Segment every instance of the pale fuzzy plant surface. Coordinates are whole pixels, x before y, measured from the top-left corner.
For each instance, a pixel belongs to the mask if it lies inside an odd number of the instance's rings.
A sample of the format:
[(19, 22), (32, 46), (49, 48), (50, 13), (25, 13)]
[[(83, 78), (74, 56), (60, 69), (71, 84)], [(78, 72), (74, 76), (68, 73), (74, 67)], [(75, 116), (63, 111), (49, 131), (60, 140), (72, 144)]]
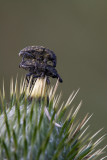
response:
[(86, 115), (81, 122), (76, 116), (81, 106), (82, 102), (81, 101), (75, 109), (72, 105), (73, 101), (79, 91), (74, 92), (74, 90), (66, 102), (60, 105), (61, 94), (56, 95), (56, 91), (58, 86), (58, 80), (55, 86), (51, 87), (46, 85), (46, 79), (37, 79), (37, 80), (32, 88), (29, 82), (29, 86), (26, 86), (25, 80), (21, 80), (20, 85), (20, 89), (18, 89), (17, 81), (16, 79), (15, 88), (11, 80), (10, 95), (10, 100), (8, 104), (6, 101), (4, 88), (3, 84), (3, 93), (0, 92), (1, 97), (0, 108), (1, 113), (0, 116), (0, 160), (24, 160), (22, 159), (29, 160), (87, 160), (85, 159), (91, 160), (98, 159), (102, 156), (101, 160), (106, 159), (107, 156), (103, 157), (102, 155), (106, 147), (100, 148), (96, 147), (105, 139), (105, 135), (99, 138), (95, 141), (94, 139), (99, 133), (102, 129), (98, 131), (93, 135), (89, 135), (87, 130), (89, 129), (89, 125), (87, 125), (88, 121), (92, 117), (87, 114)]

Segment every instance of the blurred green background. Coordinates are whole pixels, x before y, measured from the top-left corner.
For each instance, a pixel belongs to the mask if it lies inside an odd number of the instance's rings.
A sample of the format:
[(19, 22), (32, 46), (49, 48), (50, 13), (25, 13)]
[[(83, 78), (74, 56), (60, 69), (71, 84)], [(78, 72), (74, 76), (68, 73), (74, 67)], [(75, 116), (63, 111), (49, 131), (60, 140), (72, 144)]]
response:
[(65, 0), (67, 1), (59, 0), (55, 1), (50, 0), (40, 1), (39, 0), (31, 1), (26, 0), (20, 1), (0, 1), (0, 89), (2, 86), (3, 77), (5, 82), (6, 95), (8, 98), (10, 79), (13, 75), (14, 80), (18, 72), (19, 79), (26, 72), (18, 68), (21, 59), (18, 55), (19, 51), (25, 47), (29, 45), (42, 45), (53, 50), (56, 53), (58, 62), (57, 67), (59, 73), (63, 79), (63, 83), (59, 85), (59, 91), (62, 91), (63, 95), (63, 100), (66, 101), (71, 92), (80, 88), (79, 93), (75, 100), (74, 104), (78, 104), (81, 99), (83, 100), (83, 104), (81, 110), (79, 114), (80, 118), (84, 116), (87, 112), (94, 113), (94, 115), (89, 124), (91, 124), (92, 132), (104, 127), (104, 134), (107, 130), (107, 0), (90, 0), (86, 1), (74, 0)]

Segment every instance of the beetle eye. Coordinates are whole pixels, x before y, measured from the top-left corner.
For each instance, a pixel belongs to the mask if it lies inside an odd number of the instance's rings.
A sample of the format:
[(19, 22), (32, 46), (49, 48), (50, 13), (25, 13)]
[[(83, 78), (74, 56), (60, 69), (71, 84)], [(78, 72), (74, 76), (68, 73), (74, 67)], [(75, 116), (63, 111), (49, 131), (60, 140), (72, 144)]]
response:
[(52, 61), (48, 61), (47, 64), (53, 66), (53, 62)]

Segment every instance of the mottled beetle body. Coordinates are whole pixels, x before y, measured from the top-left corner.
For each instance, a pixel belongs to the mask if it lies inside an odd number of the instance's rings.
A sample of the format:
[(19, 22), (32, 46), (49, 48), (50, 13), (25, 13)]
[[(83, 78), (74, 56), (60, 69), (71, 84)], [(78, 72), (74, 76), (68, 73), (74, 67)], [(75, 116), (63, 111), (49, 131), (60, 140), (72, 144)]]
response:
[(35, 59), (35, 60), (40, 62), (43, 63), (43, 62), (51, 65), (54, 67), (56, 67), (56, 56), (53, 51), (50, 50), (42, 46), (29, 46), (23, 49), (19, 52), (19, 56), (22, 56), (23, 58), (23, 62), (25, 58), (30, 59)]
[(57, 74), (57, 70), (53, 67), (49, 65), (40, 63), (37, 63), (33, 64), (31, 60), (27, 61), (23, 61), (20, 63), (20, 67), (26, 69), (24, 70), (28, 70), (30, 72), (26, 75), (27, 77), (25, 78), (32, 76), (34, 77), (32, 78), (44, 77), (45, 77), (45, 76), (59, 79), (59, 82), (62, 82), (62, 80), (58, 73)]
[(42, 78), (47, 77), (47, 83), (50, 83), (49, 78), (49, 77), (56, 78), (60, 81), (58, 82), (62, 82), (62, 79), (61, 78), (57, 72), (56, 68), (55, 70), (56, 64), (56, 56), (54, 52), (42, 46), (29, 46), (23, 49), (19, 52), (19, 56), (22, 56), (22, 61), (19, 66), (20, 67), (24, 69), (29, 71), (28, 75), (27, 73), (26, 75), (26, 79), (28, 82), (29, 84), (29, 80), (31, 76), (33, 80), (41, 77)]

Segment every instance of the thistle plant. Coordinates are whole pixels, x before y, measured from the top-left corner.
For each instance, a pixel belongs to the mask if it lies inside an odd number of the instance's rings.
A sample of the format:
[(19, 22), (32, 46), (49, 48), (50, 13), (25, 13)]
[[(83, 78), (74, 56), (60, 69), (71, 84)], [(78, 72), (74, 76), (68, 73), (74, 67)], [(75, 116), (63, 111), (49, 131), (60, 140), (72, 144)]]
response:
[[(60, 105), (61, 94), (57, 95), (56, 92), (58, 86), (58, 82), (62, 82), (63, 81), (56, 69), (56, 56), (54, 52), (42, 46), (29, 46), (19, 51), (19, 56), (22, 56), (22, 60), (19, 67), (29, 71), (28, 72), (24, 80), (22, 79), (18, 88), (17, 78), (14, 87), (13, 80), (11, 80), (10, 91), (10, 100), (7, 104), (5, 96), (4, 84), (3, 87), (3, 92), (0, 92), (1, 101), (0, 104), (0, 160), (38, 160), (87, 160), (97, 159), (105, 150), (106, 146), (100, 149), (97, 149), (97, 146), (102, 142), (105, 137), (105, 135), (99, 138), (95, 141), (94, 139), (102, 129), (99, 130), (93, 135), (86, 134), (89, 127), (87, 124), (92, 115), (86, 114), (82, 121), (76, 118), (82, 103), (81, 101), (75, 109), (72, 105), (73, 101), (77, 94), (79, 90), (75, 92), (73, 91), (65, 104), (64, 102)], [(55, 86), (51, 86), (49, 78), (51, 77), (58, 79)], [(106, 156), (101, 159), (102, 160), (106, 158)]]
[[(14, 86), (13, 81), (11, 79), (10, 92), (10, 100), (7, 104), (5, 96), (4, 85), (3, 86), (3, 92), (0, 92), (1, 101), (0, 102), (0, 160), (24, 160), (22, 159), (29, 160), (84, 160), (89, 159), (87, 160), (99, 159), (99, 156), (103, 154), (106, 146), (100, 149), (99, 150), (97, 146), (105, 139), (105, 134), (96, 140), (93, 139), (100, 133), (102, 129), (98, 130), (94, 135), (90, 135), (86, 132), (88, 132), (89, 125), (87, 124), (92, 115), (86, 114), (81, 122), (77, 116), (77, 114), (81, 106), (82, 102), (79, 103), (77, 107), (73, 107), (73, 101), (77, 94), (78, 90), (75, 92), (73, 91), (66, 103), (60, 104), (61, 94), (57, 95), (56, 92), (58, 85), (58, 80), (55, 86), (47, 85), (46, 78), (38, 78), (35, 83), (31, 86), (31, 80), (27, 86), (26, 84), (26, 80), (21, 80), (19, 88), (18, 86), (17, 79)], [(100, 160), (106, 159), (107, 156), (104, 157)]]

